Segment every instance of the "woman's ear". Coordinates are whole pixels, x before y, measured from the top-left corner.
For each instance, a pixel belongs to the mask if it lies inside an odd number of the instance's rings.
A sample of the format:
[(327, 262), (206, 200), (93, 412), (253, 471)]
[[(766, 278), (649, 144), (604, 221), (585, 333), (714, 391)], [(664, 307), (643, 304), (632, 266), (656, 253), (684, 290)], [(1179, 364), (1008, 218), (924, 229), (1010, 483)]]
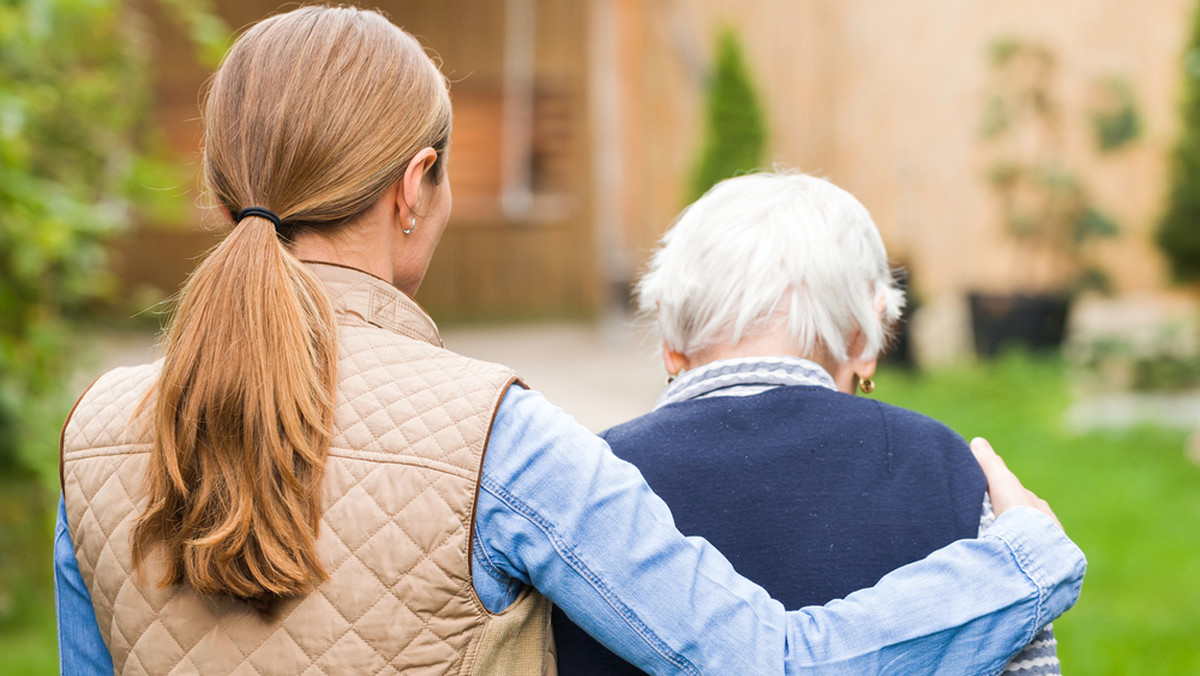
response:
[(846, 361), (837, 365), (832, 375), (840, 391), (852, 395), (858, 387), (859, 381), (866, 381), (872, 378), (877, 367), (878, 357), (874, 356), (868, 359), (861, 358), (865, 345), (865, 337), (861, 331), (856, 330), (849, 342), (848, 349), (848, 355)]
[(854, 366), (853, 368), (856, 375), (861, 379), (869, 379), (873, 377), (877, 366), (878, 358), (876, 357), (867, 360), (852, 360)]
[(401, 203), (397, 205), (401, 212), (403, 218), (407, 219), (409, 215), (416, 214), (420, 203), (427, 173), (437, 160), (437, 152), (431, 147), (426, 147), (417, 152), (409, 163), (401, 180), (402, 189), (398, 195), (398, 199)]
[(689, 365), (689, 361), (686, 356), (679, 352), (672, 350), (664, 339), (662, 346), (662, 353), (664, 366), (667, 372), (671, 376), (676, 376), (683, 371), (687, 369)]

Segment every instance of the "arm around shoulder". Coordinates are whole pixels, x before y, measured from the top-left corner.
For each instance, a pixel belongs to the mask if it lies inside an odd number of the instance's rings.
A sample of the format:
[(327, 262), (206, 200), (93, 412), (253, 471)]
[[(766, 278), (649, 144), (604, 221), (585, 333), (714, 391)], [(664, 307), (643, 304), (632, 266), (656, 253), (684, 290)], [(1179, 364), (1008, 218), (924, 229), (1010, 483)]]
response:
[[(817, 667), (812, 673), (999, 673), (1010, 658), (1028, 644), (1043, 627), (1071, 607), (1078, 597), (1086, 564), (1083, 554), (1051, 519), (1031, 508), (1015, 508), (1005, 513), (985, 536), (954, 543), (885, 576), (877, 585), (820, 608), (803, 609), (812, 618), (806, 627), (808, 635), (840, 634), (851, 637), (860, 656), (841, 661), (836, 653), (811, 653), (802, 661), (838, 670)], [(793, 649), (813, 650), (807, 635), (788, 636)]]
[(500, 407), (485, 462), (476, 522), (482, 546), (498, 571), (541, 591), (610, 648), (651, 673), (760, 673), (819, 674), (908, 673), (995, 673), (1047, 623), (1075, 602), (1084, 566), (1082, 553), (1044, 516), (1033, 510), (1011, 510), (985, 538), (959, 541), (888, 575), (876, 586), (823, 606), (788, 613), (755, 584), (737, 575), (725, 558), (705, 541), (680, 535), (665, 505), (650, 491), (636, 469), (616, 459), (601, 441), (535, 393), (513, 389)]
[(1038, 630), (1071, 608), (1079, 598), (1087, 565), (1085, 554), (1065, 533), (1054, 517), (1030, 506), (1016, 506), (1005, 511), (980, 539), (994, 538), (1001, 540), (1011, 551), (1015, 562), (1037, 587), (1041, 601), (1042, 610)]

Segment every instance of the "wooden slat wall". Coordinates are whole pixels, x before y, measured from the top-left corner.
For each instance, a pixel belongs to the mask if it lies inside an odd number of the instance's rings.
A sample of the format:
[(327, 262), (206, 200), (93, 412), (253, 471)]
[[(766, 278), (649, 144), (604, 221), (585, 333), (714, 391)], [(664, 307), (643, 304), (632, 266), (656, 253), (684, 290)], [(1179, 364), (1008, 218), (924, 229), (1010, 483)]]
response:
[(637, 55), (624, 63), (628, 121), (632, 127), (623, 149), (626, 161), (634, 165), (623, 188), (627, 198), (623, 234), (633, 260), (640, 261), (688, 199), (689, 177), (699, 151), (706, 80), (718, 31), (727, 24), (739, 35), (764, 105), (771, 136), (769, 162), (784, 162), (816, 171), (825, 170), (833, 161), (830, 128), (832, 74), (828, 62), (831, 40), (829, 5), (825, 2), (754, 0), (734, 3), (727, 0), (664, 0), (624, 3), (622, 33)]
[[(838, 3), (842, 17), (835, 62), (838, 68), (835, 126), (830, 130), (837, 150), (833, 178), (861, 197), (874, 214), (893, 253), (911, 261), (923, 290), (933, 295), (973, 288), (1012, 289), (1020, 251), (1003, 234), (999, 211), (983, 178), (990, 159), (978, 132), (988, 83), (987, 46), (997, 38), (1008, 36), (1037, 41), (1053, 50), (1057, 58), (1057, 92), (1064, 106), (1066, 158), (1097, 199), (1099, 206), (1123, 228), (1119, 239), (1096, 243), (1096, 251), (1119, 292), (1145, 292), (1163, 288), (1167, 278), (1152, 236), (1165, 192), (1167, 160), (1177, 127), (1177, 107), (1184, 42), (1195, 3), (1189, 0), (1129, 3), (1118, 0), (1014, 0), (999, 3), (938, 0), (904, 3), (852, 0)], [(1119, 75), (1132, 86), (1144, 126), (1143, 136), (1129, 147), (1105, 156), (1095, 149), (1089, 117), (1099, 79)]]
[[(1071, 126), (1067, 157), (1123, 231), (1121, 239), (1097, 244), (1097, 253), (1120, 291), (1140, 292), (1163, 288), (1166, 273), (1151, 236), (1165, 189), (1166, 160), (1175, 134), (1182, 51), (1195, 2), (1186, 0), (1132, 3), (1115, 0), (1013, 0), (1006, 2), (950, 0), (658, 0), (623, 3), (626, 33), (639, 52), (626, 66), (634, 138), (624, 145), (624, 157), (635, 164), (625, 185), (625, 245), (635, 266), (684, 202), (684, 188), (700, 143), (704, 69), (710, 63), (714, 34), (723, 23), (737, 28), (764, 101), (771, 135), (769, 160), (828, 177), (853, 192), (873, 212), (893, 257), (912, 265), (920, 289), (930, 295), (1012, 286), (1012, 250), (982, 176), (986, 165), (978, 132), (987, 78), (986, 47), (994, 39), (1008, 35), (1041, 41), (1056, 51)], [(1133, 87), (1145, 126), (1138, 143), (1113, 155), (1101, 156), (1092, 147), (1087, 119), (1091, 82), (1108, 75), (1123, 76)]]
[(498, 207), (498, 196), (502, 188), (501, 151), (503, 92), (498, 86), (481, 87), (478, 82), (467, 81), (453, 86), (454, 128), (452, 137), (450, 173), (455, 201), (454, 215), (456, 220), (476, 214), (496, 214)]
[(437, 318), (473, 320), (545, 316), (589, 316), (598, 306), (601, 288), (597, 275), (595, 241), (589, 209), (590, 169), (588, 152), (586, 82), (586, 4), (569, 0), (536, 0), (534, 139), (533, 147), (535, 202), (530, 218), (517, 222), (506, 219), (497, 202), (500, 180), (500, 137), (501, 131), (504, 2), (449, 1), (424, 3), (423, 13), (408, 26), (435, 47), (451, 80), (456, 116), (450, 167), (457, 206), (417, 299)]
[[(617, 236), (603, 235), (617, 250), (605, 260), (618, 277), (629, 278), (686, 199), (687, 178), (698, 152), (704, 82), (717, 29), (727, 23), (739, 31), (764, 102), (771, 135), (769, 160), (827, 176), (855, 193), (871, 210), (894, 257), (912, 265), (921, 291), (932, 295), (1006, 285), (1011, 255), (981, 174), (986, 164), (977, 134), (986, 78), (985, 46), (1000, 35), (1037, 39), (1056, 50), (1074, 125), (1068, 153), (1103, 206), (1124, 228), (1121, 239), (1097, 247), (1119, 290), (1140, 291), (1162, 288), (1165, 270), (1150, 237), (1165, 189), (1166, 159), (1174, 137), (1182, 49), (1193, 0), (1132, 3), (1113, 0), (1011, 1), (944, 0), (537, 0), (537, 77), (535, 178), (547, 191), (529, 222), (510, 223), (501, 216), (493, 196), (500, 186), (499, 145), (503, 47), (504, 3), (463, 0), (383, 0), (377, 4), (436, 51), (454, 84), (457, 152), (450, 163), (458, 205), (421, 297), (437, 314), (459, 316), (587, 313), (599, 302), (597, 234), (592, 209), (601, 199), (612, 202)], [(158, 22), (160, 122), (174, 144), (189, 154), (199, 142), (198, 91), (207, 73), (190, 63), (187, 44), (173, 27)], [(1113, 156), (1097, 156), (1087, 138), (1088, 83), (1107, 75), (1124, 76), (1133, 86), (1146, 129), (1139, 143)], [(589, 135), (598, 106), (591, 99), (590, 78), (603, 67), (618, 72), (616, 139), (593, 140)], [(611, 62), (588, 64), (597, 8), (615, 13), (617, 30)], [(245, 25), (271, 12), (275, 0), (218, 0), (216, 5), (233, 26)], [(593, 182), (593, 159), (615, 149), (619, 174), (616, 187)], [(169, 292), (191, 265), (194, 248), (180, 254), (179, 274), (172, 280), (151, 279)], [(136, 241), (129, 244), (129, 278), (139, 278)]]
[[(456, 115), (449, 173), (457, 206), (418, 298), (435, 317), (484, 318), (591, 314), (598, 302), (594, 241), (588, 205), (586, 50), (585, 8), (572, 0), (536, 0), (535, 64), (537, 95), (535, 106), (534, 181), (538, 190), (530, 218), (515, 222), (503, 216), (499, 207), (504, 3), (466, 0), (381, 0), (372, 3), (420, 39), (441, 62), (451, 82)], [(196, 64), (186, 40), (152, 1), (130, 0), (153, 21), (157, 71), (157, 117), (172, 145), (197, 165), (201, 130), (198, 111), (199, 91), (208, 73)], [(190, 223), (171, 231), (152, 226), (117, 243), (119, 273), (130, 287), (149, 284), (171, 294), (213, 238), (200, 228), (202, 221), (220, 229), (220, 219), (198, 206)], [(217, 11), (234, 27), (245, 26), (275, 11), (276, 0), (215, 0)], [(181, 194), (179, 199), (204, 204), (193, 194)]]

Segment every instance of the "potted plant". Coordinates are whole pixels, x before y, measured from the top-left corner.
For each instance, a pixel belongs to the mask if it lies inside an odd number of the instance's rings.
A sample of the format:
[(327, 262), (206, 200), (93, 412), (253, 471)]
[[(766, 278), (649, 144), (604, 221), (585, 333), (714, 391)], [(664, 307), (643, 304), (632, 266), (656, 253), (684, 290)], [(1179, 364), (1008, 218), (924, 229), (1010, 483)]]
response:
[(1167, 204), (1159, 225), (1157, 241), (1170, 264), (1174, 278), (1179, 282), (1193, 284), (1200, 279), (1200, 8), (1194, 14), (1191, 35), (1183, 60), (1184, 67), (1180, 110), (1181, 128), (1171, 160), (1170, 183)]
[[(990, 48), (994, 88), (987, 104), (982, 132), (993, 157), (986, 176), (997, 203), (1005, 231), (1017, 248), (1013, 270), (1013, 291), (1005, 294), (974, 292), (969, 296), (976, 349), (980, 356), (993, 356), (1005, 343), (1018, 343), (1036, 351), (1061, 345), (1070, 301), (1083, 290), (1107, 288), (1103, 272), (1089, 261), (1089, 240), (1117, 234), (1117, 226), (1095, 206), (1079, 175), (1064, 159), (1064, 123), (1062, 107), (1054, 92), (1055, 54), (1038, 44), (1002, 39)], [(1101, 147), (1114, 148), (1124, 144), (1138, 128), (1136, 113), (1127, 97), (1092, 115)], [(1110, 84), (1110, 93), (1118, 91)]]

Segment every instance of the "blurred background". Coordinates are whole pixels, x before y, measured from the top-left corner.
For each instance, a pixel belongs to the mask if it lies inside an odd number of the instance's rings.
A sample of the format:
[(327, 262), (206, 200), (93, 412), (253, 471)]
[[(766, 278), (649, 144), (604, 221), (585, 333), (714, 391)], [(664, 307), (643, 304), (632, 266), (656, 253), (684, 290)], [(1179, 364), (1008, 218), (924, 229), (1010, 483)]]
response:
[[(718, 179), (775, 164), (827, 177), (856, 195), (871, 211), (910, 295), (907, 320), (874, 396), (936, 416), (966, 436), (987, 435), (1031, 488), (1047, 498), (1091, 561), (1082, 599), (1056, 626), (1064, 669), (1081, 674), (1200, 674), (1200, 446), (1190, 440), (1200, 418), (1200, 8), (1193, 0), (1009, 0), (494, 0), (382, 0), (372, 3), (428, 45), (452, 83), (454, 213), (418, 299), (442, 325), (449, 348), (508, 364), (593, 430), (649, 411), (664, 376), (646, 330), (629, 312), (629, 289), (651, 248), (678, 211)], [(0, 4), (0, 673), (54, 673), (56, 664), (50, 558), (59, 427), (77, 393), (107, 367), (149, 360), (172, 293), (227, 226), (199, 191), (200, 91), (237, 30), (278, 10), (277, 0), (6, 0)]]

